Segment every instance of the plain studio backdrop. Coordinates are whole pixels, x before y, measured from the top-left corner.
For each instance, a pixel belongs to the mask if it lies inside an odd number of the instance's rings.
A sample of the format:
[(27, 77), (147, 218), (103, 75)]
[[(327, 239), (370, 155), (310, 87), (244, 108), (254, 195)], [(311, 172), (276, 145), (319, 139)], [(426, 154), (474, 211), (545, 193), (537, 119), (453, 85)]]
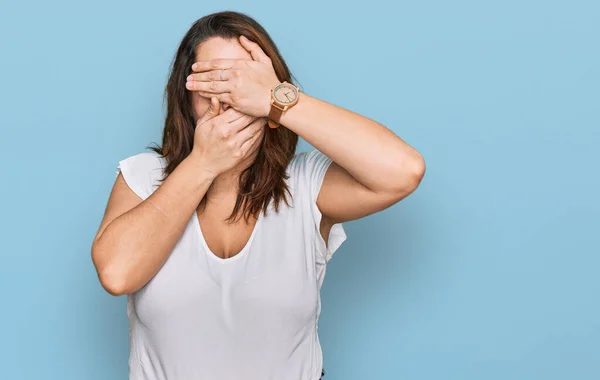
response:
[[(239, 10), (256, 18), (269, 31), (306, 93), (380, 121), (420, 151), (427, 161), (427, 176), (413, 195), (383, 212), (346, 224), (348, 239), (331, 260), (324, 286), (320, 332), (327, 380), (403, 379), (420, 380), (596, 380), (600, 378), (600, 169), (600, 4), (593, 1), (342, 1), (247, 2), (39, 1), (3, 2), (0, 13), (0, 135), (2, 159), (0, 229), (0, 378), (10, 380), (84, 380), (126, 379), (128, 371), (128, 329), (125, 297), (112, 297), (101, 288), (90, 258), (91, 242), (99, 226), (120, 159), (143, 151), (150, 142), (160, 143), (163, 119), (162, 96), (170, 62), (182, 37), (194, 20), (218, 10)], [(312, 148), (303, 140), (298, 151)]]

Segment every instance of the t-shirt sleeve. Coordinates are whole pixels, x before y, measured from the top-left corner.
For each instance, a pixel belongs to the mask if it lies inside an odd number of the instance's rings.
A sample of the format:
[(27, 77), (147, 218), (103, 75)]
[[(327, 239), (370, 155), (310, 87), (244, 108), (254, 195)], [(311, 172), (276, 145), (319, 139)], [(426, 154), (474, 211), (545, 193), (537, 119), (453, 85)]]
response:
[(347, 238), (346, 232), (342, 223), (337, 223), (333, 225), (330, 231), (327, 244), (325, 242), (320, 232), (320, 223), (322, 218), (322, 214), (317, 205), (317, 199), (327, 170), (333, 161), (327, 156), (318, 150), (314, 149), (300, 154), (300, 165), (302, 174), (308, 191), (311, 213), (311, 217), (316, 233), (317, 252), (325, 262), (329, 262), (332, 256)]
[(159, 180), (162, 174), (162, 170), (163, 166), (158, 154), (153, 152), (143, 152), (120, 160), (117, 165), (116, 176), (121, 172), (125, 181), (132, 191), (144, 200), (150, 196), (158, 187), (160, 184)]

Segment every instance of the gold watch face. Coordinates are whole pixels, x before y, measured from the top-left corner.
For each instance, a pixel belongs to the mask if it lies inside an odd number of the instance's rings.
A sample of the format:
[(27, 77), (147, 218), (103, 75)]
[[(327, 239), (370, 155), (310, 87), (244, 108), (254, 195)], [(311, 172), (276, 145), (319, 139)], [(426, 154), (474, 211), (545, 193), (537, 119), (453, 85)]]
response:
[(297, 89), (293, 86), (287, 83), (282, 83), (275, 88), (273, 93), (276, 100), (284, 105), (292, 103), (296, 100), (298, 96)]

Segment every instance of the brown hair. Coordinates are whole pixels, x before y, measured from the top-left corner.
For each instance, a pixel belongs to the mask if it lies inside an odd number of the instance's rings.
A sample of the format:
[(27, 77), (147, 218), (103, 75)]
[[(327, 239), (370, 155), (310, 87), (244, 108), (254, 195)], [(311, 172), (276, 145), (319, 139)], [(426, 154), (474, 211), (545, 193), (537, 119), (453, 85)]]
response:
[[(164, 99), (167, 104), (162, 147), (148, 147), (166, 159), (167, 164), (164, 170), (165, 178), (192, 152), (196, 122), (193, 115), (191, 103), (191, 93), (185, 87), (186, 78), (191, 72), (191, 66), (195, 61), (196, 48), (208, 38), (219, 37), (226, 39), (238, 39), (240, 34), (257, 43), (271, 60), (278, 80), (293, 83), (291, 73), (274, 42), (264, 28), (252, 18), (242, 13), (231, 11), (223, 11), (204, 16), (194, 22), (182, 40), (171, 64), (169, 77), (164, 94)], [(273, 199), (276, 213), (282, 200), (289, 206), (285, 193), (288, 192), (286, 168), (294, 155), (299, 135), (284, 127), (273, 129), (265, 127), (265, 133), (254, 162), (239, 175), (239, 193), (233, 210), (227, 221), (232, 222), (243, 216), (248, 220), (251, 215), (256, 216), (262, 209), (266, 213), (269, 204)], [(206, 206), (206, 197), (203, 197), (200, 206)]]

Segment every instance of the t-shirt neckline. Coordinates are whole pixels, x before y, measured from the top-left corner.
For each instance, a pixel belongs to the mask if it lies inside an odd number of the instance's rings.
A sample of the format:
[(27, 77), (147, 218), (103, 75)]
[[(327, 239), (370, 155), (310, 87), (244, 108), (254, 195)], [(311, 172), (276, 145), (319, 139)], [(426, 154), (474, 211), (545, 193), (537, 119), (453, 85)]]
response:
[(256, 234), (262, 222), (264, 212), (261, 210), (258, 217), (252, 232), (246, 243), (242, 249), (238, 253), (231, 257), (227, 258), (222, 258), (218, 256), (209, 248), (204, 236), (202, 229), (199, 222), (197, 210), (194, 210), (193, 217), (196, 231), (199, 236), (202, 245), (206, 254), (214, 260), (223, 263), (232, 262), (237, 260), (241, 257), (245, 255), (253, 241)]

